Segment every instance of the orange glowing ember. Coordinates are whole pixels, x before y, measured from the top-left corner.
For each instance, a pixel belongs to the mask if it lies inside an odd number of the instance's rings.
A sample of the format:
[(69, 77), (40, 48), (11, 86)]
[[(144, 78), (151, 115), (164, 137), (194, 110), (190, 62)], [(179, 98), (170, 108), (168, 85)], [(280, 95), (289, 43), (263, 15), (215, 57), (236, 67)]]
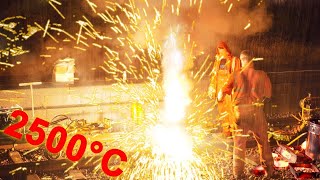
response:
[(305, 150), (306, 148), (307, 143), (306, 145), (306, 143), (308, 142), (304, 141), (301, 145), (301, 148)]
[(281, 159), (279, 155), (275, 153), (272, 153), (272, 155), (274, 159), (274, 166), (278, 168), (287, 168), (289, 166), (289, 162), (282, 159)]

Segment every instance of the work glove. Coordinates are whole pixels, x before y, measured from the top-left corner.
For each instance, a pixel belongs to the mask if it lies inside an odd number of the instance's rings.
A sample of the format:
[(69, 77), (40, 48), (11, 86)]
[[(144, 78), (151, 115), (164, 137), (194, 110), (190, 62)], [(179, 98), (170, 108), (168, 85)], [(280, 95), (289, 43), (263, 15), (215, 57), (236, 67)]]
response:
[(209, 86), (208, 91), (208, 96), (212, 99), (216, 98), (215, 97), (216, 91), (214, 87), (213, 86)]
[(221, 90), (218, 92), (217, 98), (217, 102), (222, 102), (224, 97), (224, 96)]
[(267, 103), (271, 102), (271, 98), (265, 97), (264, 97), (262, 101), (262, 103), (266, 104)]

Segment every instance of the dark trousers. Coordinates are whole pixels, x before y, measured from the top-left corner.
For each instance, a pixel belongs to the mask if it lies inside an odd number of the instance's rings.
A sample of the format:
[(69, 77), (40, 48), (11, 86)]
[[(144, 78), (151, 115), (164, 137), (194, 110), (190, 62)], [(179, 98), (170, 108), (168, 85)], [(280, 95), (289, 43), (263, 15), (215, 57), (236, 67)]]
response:
[(243, 174), (244, 172), (246, 144), (248, 134), (252, 133), (254, 137), (257, 142), (260, 155), (260, 161), (267, 166), (267, 170), (268, 174), (273, 174), (273, 167), (274, 163), (273, 161), (272, 154), (270, 146), (268, 142), (267, 130), (268, 128), (264, 112), (263, 111), (263, 107), (259, 107), (251, 105), (241, 105), (234, 107), (234, 115), (235, 113), (237, 127), (234, 133), (234, 138), (233, 161), (233, 171), (234, 175), (238, 176)]

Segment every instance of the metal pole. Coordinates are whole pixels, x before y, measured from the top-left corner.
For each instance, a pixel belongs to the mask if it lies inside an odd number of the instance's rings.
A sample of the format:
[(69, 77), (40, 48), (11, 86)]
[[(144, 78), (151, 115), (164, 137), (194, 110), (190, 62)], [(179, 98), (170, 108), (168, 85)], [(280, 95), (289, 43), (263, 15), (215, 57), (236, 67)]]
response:
[[(30, 86), (31, 94), (31, 101), (32, 105), (31, 103), (32, 109), (32, 115), (33, 121), (35, 116), (34, 107), (34, 102), (33, 89), (33, 85), (40, 85), (43, 83), (41, 82), (31, 82), (27, 83), (19, 83), (19, 86)], [(23, 131), (24, 135), (26, 131), (25, 129), (25, 125), (24, 128), (24, 133)]]

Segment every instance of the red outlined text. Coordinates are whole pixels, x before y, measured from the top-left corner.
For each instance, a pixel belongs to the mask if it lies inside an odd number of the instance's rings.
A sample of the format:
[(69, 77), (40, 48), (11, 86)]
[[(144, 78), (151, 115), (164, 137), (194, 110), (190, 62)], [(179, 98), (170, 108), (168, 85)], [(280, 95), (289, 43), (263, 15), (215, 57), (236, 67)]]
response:
[[(67, 131), (63, 127), (59, 126), (54, 127), (49, 133), (46, 140), (46, 134), (44, 128), (48, 127), (50, 123), (48, 121), (38, 118), (36, 118), (32, 123), (27, 134), (25, 135), (27, 142), (33, 145), (39, 145), (45, 142), (47, 150), (52, 153), (57, 153), (63, 150), (64, 147), (67, 140)], [(73, 161), (77, 161), (81, 159), (85, 153), (86, 149), (88, 143), (86, 137), (80, 134), (74, 134), (71, 138), (67, 145), (66, 151), (66, 155), (69, 160)], [(116, 155), (119, 156), (122, 162), (127, 162), (127, 157), (125, 153), (121, 150), (117, 149), (109, 149), (104, 155), (102, 159), (101, 166), (104, 173), (109, 176), (119, 176), (124, 172), (119, 168), (114, 170), (110, 170), (108, 164), (111, 157)], [(10, 136), (22, 140), (23, 134), (16, 131), (21, 128), (27, 125), (29, 119), (27, 114), (23, 111), (17, 110), (10, 115), (15, 118), (19, 116), (22, 117), (20, 121), (7, 127), (4, 131), (4, 133)], [(95, 141), (91, 148), (94, 153), (101, 152), (103, 147), (101, 142)], [(76, 153), (74, 153), (75, 149), (75, 146), (78, 141), (80, 142), (80, 146), (76, 148)], [(54, 145), (54, 141), (57, 136), (59, 136), (58, 142)], [(93, 148), (98, 145), (98, 149)], [(38, 135), (35, 138), (34, 133)]]

